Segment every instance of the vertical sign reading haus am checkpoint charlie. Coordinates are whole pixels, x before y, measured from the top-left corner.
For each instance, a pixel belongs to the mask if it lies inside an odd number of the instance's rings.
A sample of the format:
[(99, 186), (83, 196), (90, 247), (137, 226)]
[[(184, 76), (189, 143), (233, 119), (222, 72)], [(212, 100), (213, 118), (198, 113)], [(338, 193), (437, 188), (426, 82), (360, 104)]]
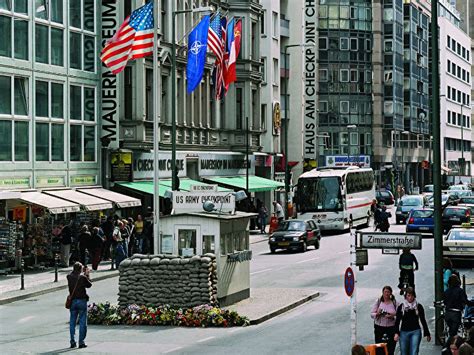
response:
[(304, 109), (304, 129), (303, 152), (303, 158), (308, 165), (312, 161), (316, 160), (317, 148), (317, 138), (316, 134), (317, 124), (317, 117), (316, 94), (317, 89), (316, 66), (316, 55), (317, 51), (316, 42), (317, 35), (316, 26), (317, 15), (316, 8), (316, 0), (305, 0), (304, 13), (304, 42), (307, 46), (304, 49), (304, 96), (305, 100)]

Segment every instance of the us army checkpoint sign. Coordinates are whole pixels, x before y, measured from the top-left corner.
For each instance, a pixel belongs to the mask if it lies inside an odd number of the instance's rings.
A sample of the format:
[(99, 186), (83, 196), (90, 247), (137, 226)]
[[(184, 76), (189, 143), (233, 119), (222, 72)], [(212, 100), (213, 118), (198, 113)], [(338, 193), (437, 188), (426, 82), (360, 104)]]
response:
[(373, 233), (360, 233), (360, 247), (364, 248), (379, 249), (401, 249), (405, 248), (416, 249), (422, 249), (422, 235), (420, 234), (389, 233), (379, 233), (375, 232)]

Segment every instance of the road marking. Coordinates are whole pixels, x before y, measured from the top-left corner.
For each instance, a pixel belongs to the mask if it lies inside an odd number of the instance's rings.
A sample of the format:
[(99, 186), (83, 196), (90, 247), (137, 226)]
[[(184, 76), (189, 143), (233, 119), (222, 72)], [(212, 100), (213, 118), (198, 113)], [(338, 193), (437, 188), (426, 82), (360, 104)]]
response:
[(320, 259), (320, 257), (317, 257), (309, 259), (306, 260), (298, 261), (297, 264), (302, 263), (308, 262), (311, 261)]
[(251, 273), (249, 274), (252, 275), (265, 272), (267, 271), (271, 271), (272, 270), (270, 267), (269, 269), (265, 269)]
[(213, 336), (211, 336), (197, 341), (199, 343), (200, 343), (216, 338)]
[(181, 345), (180, 347), (176, 347), (169, 350), (162, 352), (164, 353), (168, 353), (176, 351), (180, 349), (182, 349)]
[(23, 323), (28, 321), (36, 317), (34, 316), (26, 316), (28, 317), (24, 317), (18, 320), (17, 323)]
[(243, 329), (243, 327), (236, 327), (236, 328), (229, 331), (229, 333), (233, 333), (239, 331)]
[(343, 251), (336, 253), (339, 254), (344, 254), (349, 252), (349, 250), (345, 250), (347, 251)]

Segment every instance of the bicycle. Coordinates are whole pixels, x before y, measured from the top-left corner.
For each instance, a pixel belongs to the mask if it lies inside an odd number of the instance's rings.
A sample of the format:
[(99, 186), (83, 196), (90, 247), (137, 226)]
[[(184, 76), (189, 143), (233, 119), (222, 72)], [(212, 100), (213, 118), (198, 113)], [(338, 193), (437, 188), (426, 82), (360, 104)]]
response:
[[(445, 320), (445, 315), (446, 309), (443, 301), (434, 301), (434, 308), (440, 308), (441, 312), (439, 319), (436, 322), (436, 329), (438, 329), (438, 325), (442, 325), (442, 330), (441, 334), (436, 334), (438, 335), (436, 340), (442, 345), (447, 345), (446, 342), (449, 337), (449, 329)], [(465, 326), (465, 319), (464, 312), (461, 312), (462, 316), (461, 318), (461, 322), (458, 329), (457, 334), (465, 339), (467, 336), (467, 330)]]

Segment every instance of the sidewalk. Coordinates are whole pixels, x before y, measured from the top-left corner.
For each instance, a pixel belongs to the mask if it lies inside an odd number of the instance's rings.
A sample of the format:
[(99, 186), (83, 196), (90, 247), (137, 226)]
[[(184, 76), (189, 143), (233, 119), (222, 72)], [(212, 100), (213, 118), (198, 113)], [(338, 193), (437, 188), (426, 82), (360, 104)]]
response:
[[(67, 281), (66, 277), (72, 270), (72, 266), (68, 268), (58, 268), (58, 282), (54, 282), (55, 276), (54, 268), (49, 268), (43, 271), (26, 271), (24, 275), (24, 290), (20, 290), (21, 282), (20, 274), (10, 274), (0, 276), (0, 305), (9, 303), (28, 298), (48, 293), (67, 288)], [(102, 262), (97, 271), (91, 270), (91, 276), (94, 281), (97, 281), (117, 276), (119, 270), (111, 270), (111, 266), (110, 262)]]

